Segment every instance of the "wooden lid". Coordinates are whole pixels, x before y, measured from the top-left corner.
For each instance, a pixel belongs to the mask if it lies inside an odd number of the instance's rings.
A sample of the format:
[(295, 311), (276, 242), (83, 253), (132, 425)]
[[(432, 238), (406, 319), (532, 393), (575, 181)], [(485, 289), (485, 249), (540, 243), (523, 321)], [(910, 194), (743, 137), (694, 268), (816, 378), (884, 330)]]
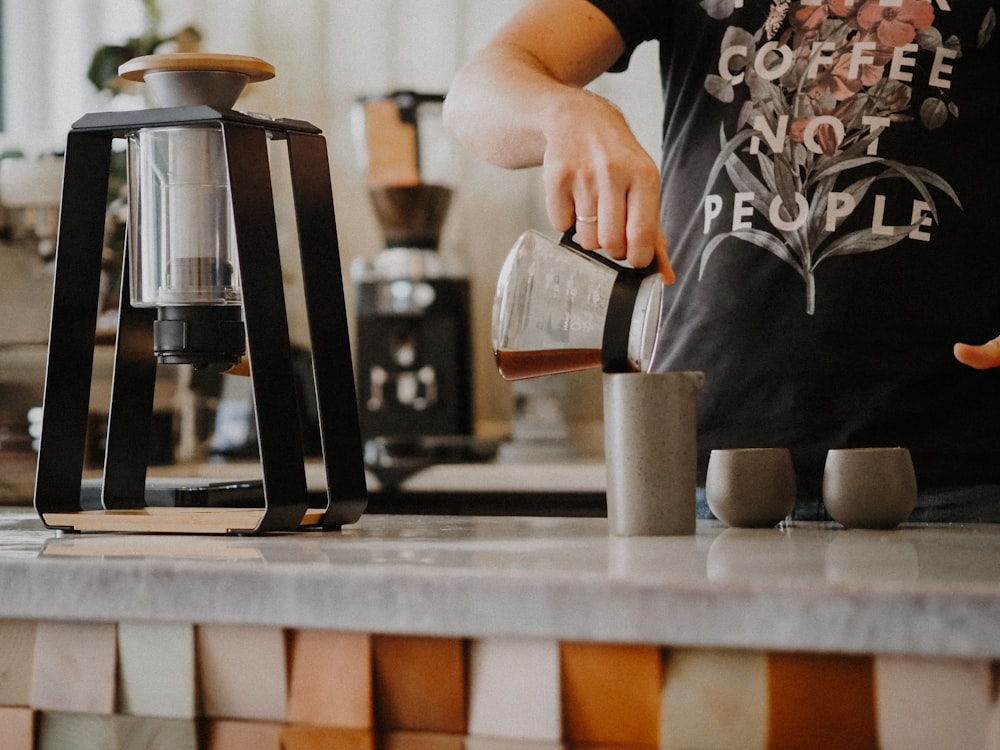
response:
[(238, 55), (194, 53), (170, 53), (147, 55), (134, 58), (122, 64), (119, 68), (119, 75), (123, 78), (134, 81), (143, 81), (147, 73), (171, 71), (213, 71), (239, 73), (247, 76), (249, 82), (257, 82), (274, 78), (275, 72), (273, 65), (258, 58)]

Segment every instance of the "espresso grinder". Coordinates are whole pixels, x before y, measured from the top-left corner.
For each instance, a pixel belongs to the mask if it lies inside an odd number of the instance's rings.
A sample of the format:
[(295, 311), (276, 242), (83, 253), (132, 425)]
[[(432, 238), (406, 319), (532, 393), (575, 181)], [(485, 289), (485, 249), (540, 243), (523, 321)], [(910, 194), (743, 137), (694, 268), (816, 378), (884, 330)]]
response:
[(350, 270), (357, 292), (357, 382), (366, 460), (376, 472), (410, 462), (423, 463), (442, 458), (464, 460), (466, 451), (474, 451), (469, 320), (469, 282), (463, 265), (437, 251), (452, 194), (458, 151), (443, 130), (441, 119), (443, 95), (402, 91), (359, 99), (355, 106), (355, 134), (371, 201), (386, 243), (373, 260), (356, 259)]
[[(68, 135), (56, 255), (52, 313), (34, 506), (47, 526), (66, 530), (244, 534), (312, 528), (334, 529), (357, 520), (368, 502), (327, 150), (319, 129), (305, 122), (243, 113), (232, 109), (246, 83), (273, 78), (273, 67), (261, 60), (241, 56), (182, 53), (135, 58), (120, 67), (121, 76), (143, 82), (158, 107), (138, 111), (90, 113), (76, 122)], [(247, 371), (252, 384), (262, 481), (183, 485), (176, 494), (186, 500), (166, 507), (150, 503), (146, 473), (155, 376), (160, 365)], [(104, 466), (98, 508), (84, 506), (82, 480), (112, 140), (128, 141), (129, 224), (117, 325)], [(301, 263), (327, 491), (321, 503), (308, 492), (289, 335), (269, 159), (270, 143), (287, 152)]]

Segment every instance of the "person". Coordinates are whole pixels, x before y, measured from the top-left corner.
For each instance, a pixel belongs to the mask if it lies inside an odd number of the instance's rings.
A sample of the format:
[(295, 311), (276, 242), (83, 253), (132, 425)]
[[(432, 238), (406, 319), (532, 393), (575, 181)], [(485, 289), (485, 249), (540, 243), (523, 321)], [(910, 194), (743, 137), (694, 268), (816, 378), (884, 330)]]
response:
[[(574, 228), (577, 243), (640, 267), (655, 261), (667, 283), (657, 370), (705, 370), (706, 384), (699, 396), (699, 460), (702, 476), (712, 448), (783, 446), (792, 449), (800, 493), (796, 518), (822, 518), (821, 481), (826, 452), (835, 447), (902, 445), (911, 451), (921, 492), (914, 520), (1000, 521), (1000, 368), (1000, 214), (1000, 152), (994, 134), (1000, 123), (1000, 69), (995, 0), (706, 0), (529, 0), (456, 75), (445, 101), (445, 123), (453, 137), (478, 157), (507, 168), (541, 165), (548, 219), (558, 232)], [(664, 107), (662, 163), (654, 164), (615, 105), (584, 88), (599, 75), (626, 68), (636, 46), (648, 41), (658, 42)]]

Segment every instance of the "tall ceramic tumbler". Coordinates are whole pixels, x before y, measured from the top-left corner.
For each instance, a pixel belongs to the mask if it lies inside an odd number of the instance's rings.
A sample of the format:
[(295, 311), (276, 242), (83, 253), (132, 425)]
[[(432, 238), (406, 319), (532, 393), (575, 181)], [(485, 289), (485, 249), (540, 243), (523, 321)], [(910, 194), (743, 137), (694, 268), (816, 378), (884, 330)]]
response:
[(696, 522), (697, 442), (696, 415), (697, 395), (704, 383), (704, 373), (691, 371), (655, 373), (605, 373), (603, 377), (605, 449), (607, 480), (607, 505), (610, 534), (616, 536), (665, 536), (694, 534)]

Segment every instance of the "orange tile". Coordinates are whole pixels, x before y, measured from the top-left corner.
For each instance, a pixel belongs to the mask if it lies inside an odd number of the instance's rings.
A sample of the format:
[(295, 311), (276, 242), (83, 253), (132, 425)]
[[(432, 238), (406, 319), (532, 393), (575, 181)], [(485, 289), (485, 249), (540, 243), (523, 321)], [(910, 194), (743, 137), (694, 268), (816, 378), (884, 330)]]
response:
[(354, 729), (371, 729), (373, 725), (371, 634), (315, 630), (298, 630), (290, 633), (290, 679), (288, 701), (288, 720), (293, 723), (309, 724)]
[(768, 657), (769, 716), (768, 720), (769, 750), (800, 750), (805, 747), (816, 750), (878, 750), (873, 663), (871, 656), (770, 653)]
[(663, 682), (662, 650), (655, 646), (561, 643), (561, 679), (563, 730), (564, 739), (575, 744), (587, 743), (657, 746), (659, 741), (659, 715)]
[(375, 744), (374, 735), (369, 730), (296, 725), (286, 725), (282, 731), (281, 736), (281, 744), (282, 750), (375, 750)]
[(462, 735), (466, 734), (466, 644), (463, 639), (375, 635), (373, 641), (375, 726), (381, 731), (405, 730), (420, 732), (435, 732)]
[[(409, 732), (404, 731), (387, 733), (379, 737), (379, 750), (465, 750), (464, 743), (464, 736), (455, 734), (424, 732)], [(515, 746), (511, 746), (508, 750), (515, 750)]]
[(34, 750), (34, 714), (31, 709), (22, 707), (0, 707), (0, 747), (4, 750)]
[(33, 661), (36, 626), (33, 621), (21, 620), (0, 620), (0, 706), (28, 706), (30, 701), (31, 678)]
[(206, 732), (205, 750), (281, 750), (281, 738), (283, 727), (280, 723), (242, 721), (221, 719), (209, 722)]

